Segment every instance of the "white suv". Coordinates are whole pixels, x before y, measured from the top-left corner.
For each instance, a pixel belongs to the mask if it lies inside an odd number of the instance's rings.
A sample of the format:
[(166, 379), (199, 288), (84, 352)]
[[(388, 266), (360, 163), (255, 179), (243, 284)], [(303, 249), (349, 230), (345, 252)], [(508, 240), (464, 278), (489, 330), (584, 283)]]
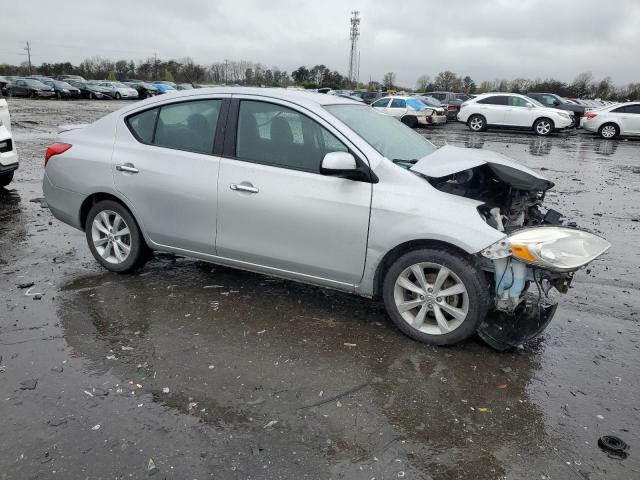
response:
[(6, 100), (0, 98), (0, 188), (6, 186), (12, 181), (14, 172), (18, 167), (18, 159), (16, 150), (12, 140), (10, 119), (8, 107)]
[(505, 93), (486, 93), (478, 96), (462, 104), (461, 109), (457, 116), (458, 120), (466, 123), (472, 131), (482, 131), (492, 127), (507, 128), (532, 129), (538, 135), (546, 136), (556, 130), (572, 127), (574, 121), (571, 112), (546, 107), (537, 101), (524, 95)]

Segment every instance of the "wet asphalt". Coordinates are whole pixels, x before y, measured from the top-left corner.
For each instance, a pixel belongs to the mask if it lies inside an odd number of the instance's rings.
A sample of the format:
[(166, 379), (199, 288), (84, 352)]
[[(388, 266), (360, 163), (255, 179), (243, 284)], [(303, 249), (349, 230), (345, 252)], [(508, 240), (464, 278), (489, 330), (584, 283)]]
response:
[[(82, 233), (55, 220), (40, 203), (44, 148), (53, 141), (57, 125), (90, 122), (122, 105), (116, 102), (9, 100), (21, 165), (12, 184), (0, 196), (0, 479), (117, 479), (140, 478), (203, 479), (640, 479), (639, 325), (640, 289), (640, 140), (605, 141), (578, 130), (541, 138), (528, 133), (491, 132), (472, 134), (459, 123), (419, 131), (436, 143), (497, 150), (556, 181), (546, 204), (564, 213), (567, 219), (607, 237), (613, 245), (609, 252), (577, 275), (570, 293), (559, 298), (558, 314), (543, 335), (519, 351), (497, 353), (475, 338), (452, 348), (428, 347), (410, 340), (393, 327), (380, 304), (340, 293), (171, 256), (157, 256), (135, 275), (120, 276), (109, 273), (94, 263)], [(627, 460), (612, 459), (596, 446), (599, 436), (616, 434), (631, 446)]]

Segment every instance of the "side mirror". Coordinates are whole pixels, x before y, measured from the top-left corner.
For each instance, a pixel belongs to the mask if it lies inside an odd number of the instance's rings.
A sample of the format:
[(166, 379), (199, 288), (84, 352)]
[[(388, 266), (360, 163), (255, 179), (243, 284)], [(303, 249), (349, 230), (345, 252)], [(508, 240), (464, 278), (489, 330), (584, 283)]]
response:
[(554, 100), (553, 103), (554, 106), (559, 106), (561, 104), (558, 100)]
[(358, 181), (376, 183), (377, 179), (373, 173), (367, 169), (359, 167), (354, 156), (347, 152), (337, 152), (327, 153), (322, 160), (320, 171), (321, 175), (333, 176)]
[(531, 109), (533, 108), (533, 104), (529, 103), (527, 103), (526, 106), (527, 108)]

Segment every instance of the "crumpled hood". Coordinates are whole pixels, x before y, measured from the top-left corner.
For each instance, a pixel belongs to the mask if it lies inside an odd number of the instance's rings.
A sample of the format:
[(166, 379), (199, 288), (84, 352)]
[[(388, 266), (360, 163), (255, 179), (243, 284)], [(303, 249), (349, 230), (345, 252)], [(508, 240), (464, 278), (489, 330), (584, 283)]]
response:
[(445, 145), (434, 152), (422, 158), (409, 169), (431, 178), (441, 178), (460, 172), (484, 165), (488, 165), (496, 176), (502, 181), (509, 184), (515, 188), (526, 190), (540, 190), (545, 191), (555, 185), (543, 176), (532, 170), (511, 160), (502, 154), (488, 150), (463, 148), (449, 145)]

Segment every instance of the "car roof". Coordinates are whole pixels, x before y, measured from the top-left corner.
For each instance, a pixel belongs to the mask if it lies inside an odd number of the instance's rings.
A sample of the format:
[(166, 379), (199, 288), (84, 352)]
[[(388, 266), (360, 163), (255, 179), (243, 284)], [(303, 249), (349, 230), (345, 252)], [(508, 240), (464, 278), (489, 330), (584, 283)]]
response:
[(292, 101), (302, 106), (333, 105), (337, 104), (358, 105), (364, 105), (360, 102), (358, 102), (336, 95), (329, 95), (321, 93), (302, 90), (296, 90), (281, 88), (238, 87), (205, 87), (197, 89), (177, 91), (167, 98), (175, 99), (183, 97), (205, 96), (215, 94), (242, 95), (250, 95), (261, 96), (275, 99)]

